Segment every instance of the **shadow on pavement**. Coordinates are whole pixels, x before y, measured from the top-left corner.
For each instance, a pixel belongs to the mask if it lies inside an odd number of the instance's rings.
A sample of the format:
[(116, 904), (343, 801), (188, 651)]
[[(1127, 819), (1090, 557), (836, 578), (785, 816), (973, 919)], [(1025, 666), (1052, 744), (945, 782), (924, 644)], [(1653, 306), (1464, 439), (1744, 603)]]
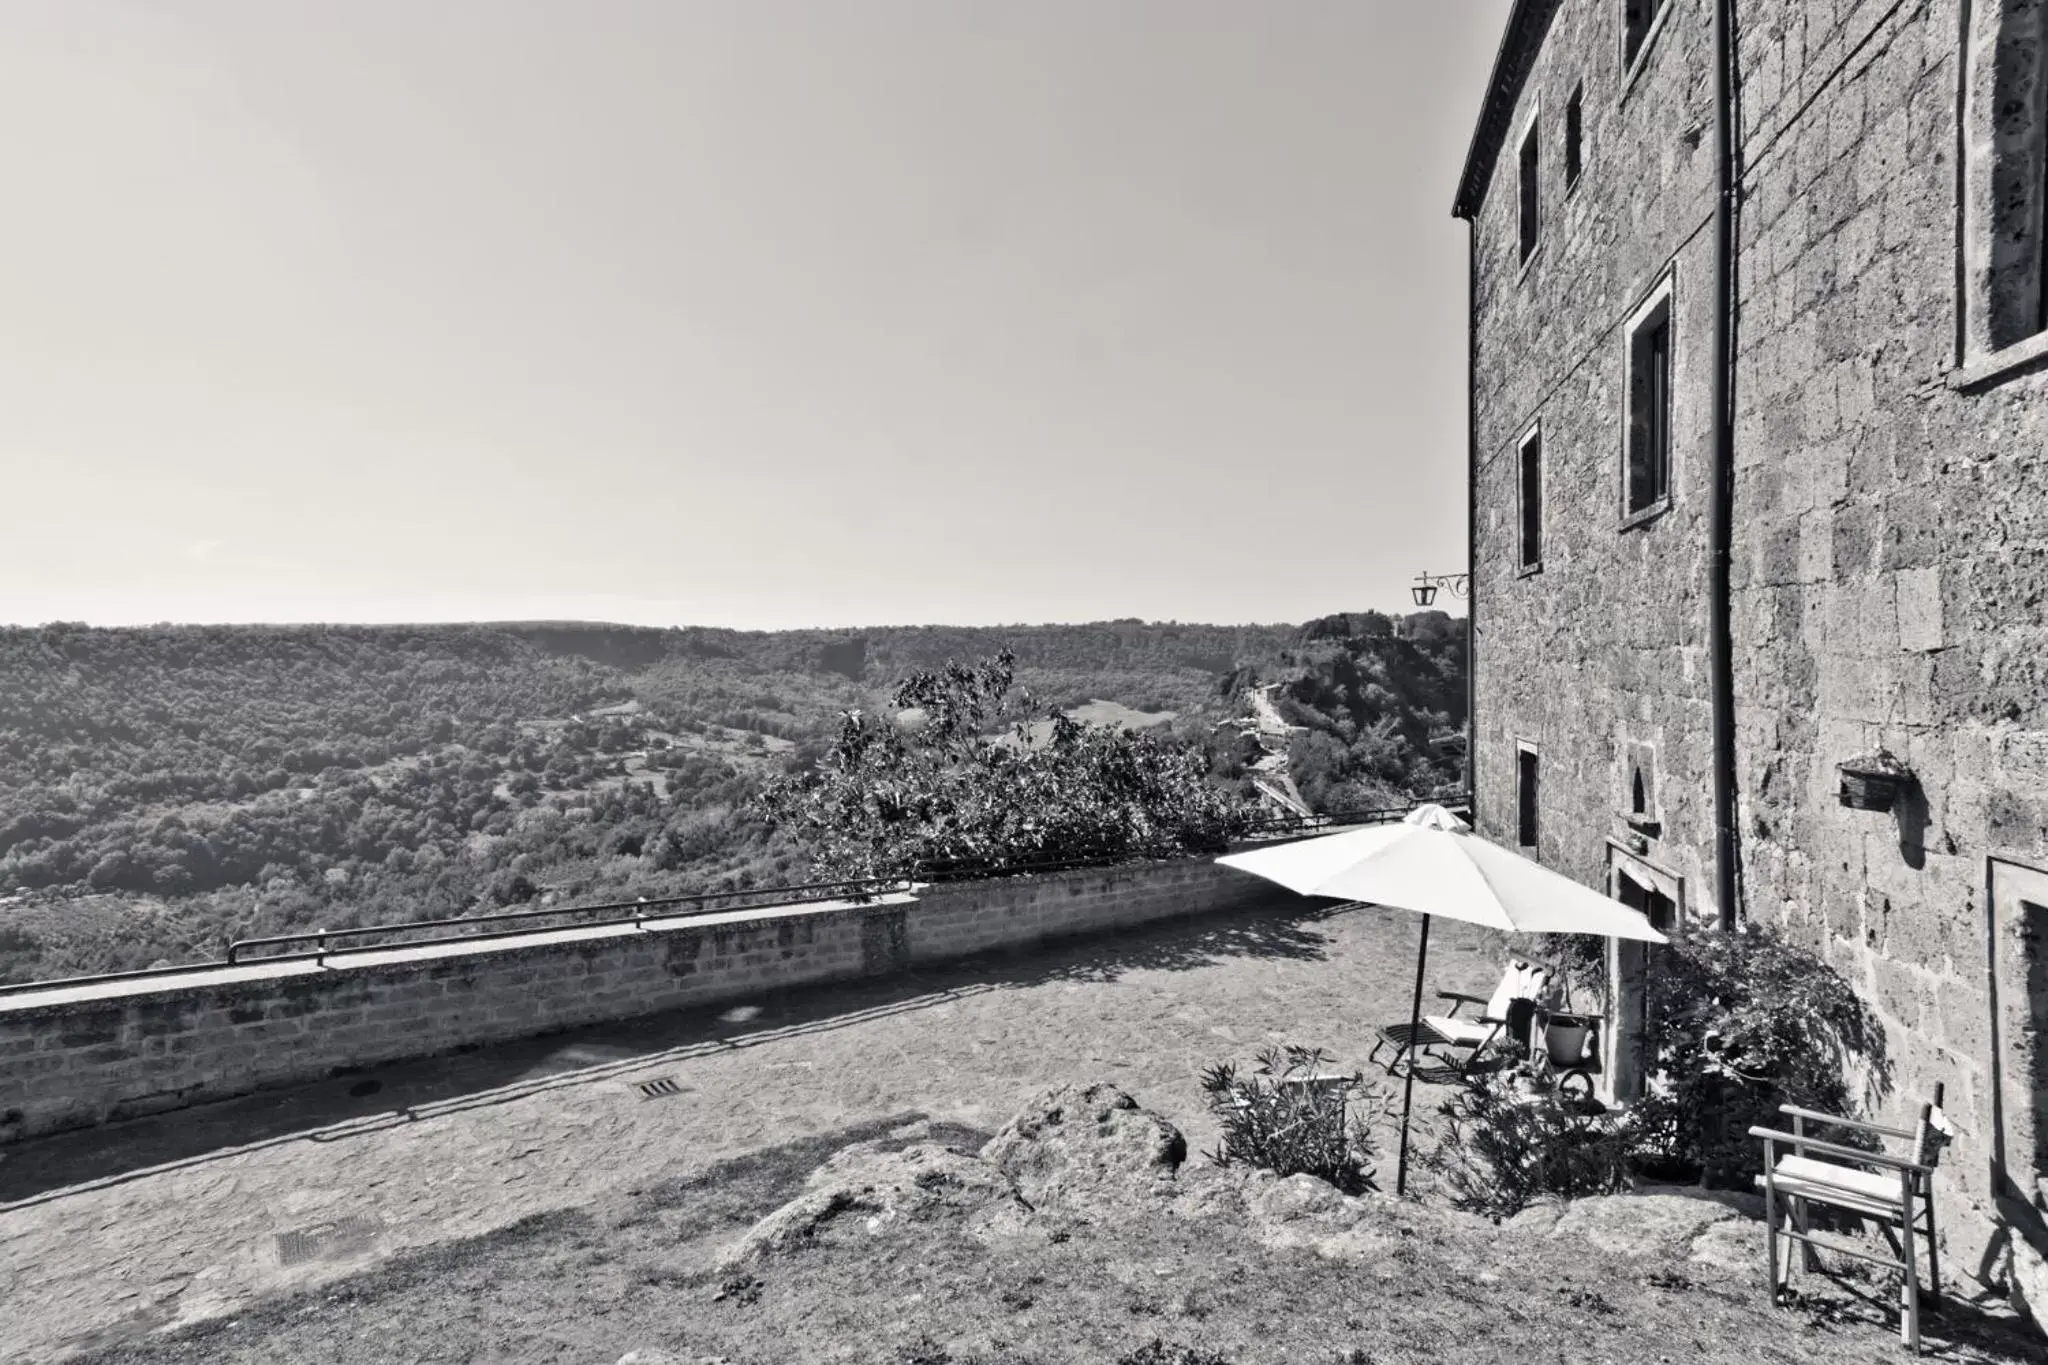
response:
[(1284, 892), (1257, 907), (1078, 937), (871, 979), (785, 989), (755, 999), (599, 1024), (427, 1058), (345, 1070), (331, 1078), (108, 1125), (58, 1134), (0, 1148), (0, 1210), (48, 1201), (77, 1188), (111, 1184), (152, 1172), (290, 1141), (336, 1142), (448, 1113), (500, 1103), (547, 1090), (606, 1081), (654, 1062), (669, 1063), (780, 1039), (834, 1030), (990, 991), (1063, 983), (1108, 983), (1134, 970), (1188, 971), (1243, 957), (1326, 961), (1326, 939), (1314, 926), (1349, 905), (1309, 902)]

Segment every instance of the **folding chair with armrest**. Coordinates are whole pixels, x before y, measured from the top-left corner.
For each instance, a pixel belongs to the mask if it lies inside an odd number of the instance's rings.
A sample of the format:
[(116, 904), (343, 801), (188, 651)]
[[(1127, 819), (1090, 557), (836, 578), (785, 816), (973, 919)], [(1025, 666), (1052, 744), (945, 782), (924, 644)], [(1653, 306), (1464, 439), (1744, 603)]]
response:
[[(1842, 1118), (1784, 1104), (1780, 1110), (1792, 1118), (1793, 1132), (1753, 1126), (1749, 1132), (1764, 1141), (1765, 1172), (1755, 1179), (1765, 1198), (1769, 1284), (1773, 1303), (1790, 1280), (1790, 1245), (1781, 1264), (1778, 1239), (1800, 1243), (1805, 1269), (1818, 1270), (1817, 1248), (1901, 1270), (1901, 1340), (1916, 1353), (1920, 1350), (1918, 1244), (1924, 1238), (1928, 1267), (1928, 1305), (1939, 1311), (1940, 1287), (1932, 1182), (1942, 1149), (1955, 1133), (1941, 1109), (1944, 1087), (1937, 1085), (1932, 1103), (1922, 1105), (1914, 1128), (1909, 1130)], [(1876, 1223), (1898, 1259), (1889, 1259), (1812, 1234), (1808, 1205), (1815, 1203)], [(1910, 1141), (1907, 1156), (1897, 1156), (1815, 1139), (1806, 1132), (1808, 1123)], [(1793, 1154), (1780, 1156), (1780, 1146), (1791, 1146)]]
[[(1417, 1026), (1404, 1021), (1382, 1027), (1368, 1061), (1376, 1059), (1382, 1048), (1391, 1046), (1394, 1050), (1382, 1067), (1396, 1076), (1401, 1059), (1431, 1048), (1445, 1048), (1465, 1051), (1465, 1057), (1455, 1065), (1465, 1072), (1505, 1030), (1513, 1037), (1526, 1035), (1535, 1004), (1549, 978), (1549, 971), (1519, 960), (1511, 961), (1493, 995), (1486, 999), (1460, 992), (1438, 991), (1439, 998), (1453, 1001), (1449, 1013), (1426, 1015)], [(1460, 1017), (1457, 1011), (1468, 1004), (1479, 1008), (1479, 1014)]]

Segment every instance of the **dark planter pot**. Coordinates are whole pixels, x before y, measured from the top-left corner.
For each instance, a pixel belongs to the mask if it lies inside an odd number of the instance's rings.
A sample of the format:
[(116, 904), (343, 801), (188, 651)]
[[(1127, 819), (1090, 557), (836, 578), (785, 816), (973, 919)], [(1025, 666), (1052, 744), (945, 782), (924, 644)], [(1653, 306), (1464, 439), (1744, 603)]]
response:
[(1597, 1061), (1597, 1056), (1589, 1058), (1586, 1054), (1587, 1042), (1594, 1028), (1590, 1022), (1577, 1019), (1553, 1018), (1546, 1027), (1543, 1040), (1553, 1067), (1566, 1071), (1579, 1069)]

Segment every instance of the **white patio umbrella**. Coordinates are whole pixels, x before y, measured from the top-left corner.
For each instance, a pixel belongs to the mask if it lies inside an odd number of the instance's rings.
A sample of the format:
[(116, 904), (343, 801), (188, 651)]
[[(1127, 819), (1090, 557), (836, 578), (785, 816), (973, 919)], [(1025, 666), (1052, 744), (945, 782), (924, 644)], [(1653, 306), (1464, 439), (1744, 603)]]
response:
[[(1583, 934), (1663, 943), (1668, 940), (1640, 912), (1479, 836), (1441, 805), (1419, 806), (1401, 822), (1308, 839), (1220, 857), (1216, 862), (1268, 879), (1301, 894), (1369, 903), (1412, 911), (1422, 916), (1411, 1026), (1418, 1033), (1430, 919), (1439, 915), (1513, 932)], [(1404, 1192), (1409, 1115), (1412, 1104), (1413, 1060), (1411, 1055), (1404, 1094), (1397, 1190)]]

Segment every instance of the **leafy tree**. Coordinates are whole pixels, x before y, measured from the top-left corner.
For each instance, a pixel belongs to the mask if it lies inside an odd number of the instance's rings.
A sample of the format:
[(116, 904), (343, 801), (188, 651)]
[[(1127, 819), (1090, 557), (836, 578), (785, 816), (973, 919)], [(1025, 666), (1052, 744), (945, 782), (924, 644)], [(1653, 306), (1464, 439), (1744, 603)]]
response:
[(1076, 722), (1055, 709), (1043, 716), (1043, 734), (1032, 734), (1030, 693), (1010, 704), (1016, 658), (1006, 650), (971, 667), (950, 663), (943, 670), (913, 673), (896, 688), (889, 716), (846, 712), (837, 742), (814, 771), (770, 784), (759, 799), (771, 822), (807, 845), (820, 872), (837, 877), (888, 877), (956, 865), (1011, 867), (1082, 857), (1111, 857), (1141, 851), (1213, 851), (1246, 826), (1250, 808), (1207, 780), (1207, 755), (1145, 734)]
[(1892, 1075), (1883, 1027), (1870, 1007), (1826, 960), (1792, 942), (1774, 927), (1747, 923), (1731, 931), (1690, 934), (1653, 950), (1642, 1037), (1655, 1043), (1647, 1068), (1657, 1078), (1637, 1110), (1643, 1148), (1682, 1168), (1699, 1170), (1706, 1183), (1747, 1189), (1761, 1166), (1761, 1147), (1747, 1132), (1753, 1124), (1775, 1125), (1781, 1104), (1846, 1115), (1888, 1090)]
[[(1276, 705), (1285, 720), (1305, 728), (1290, 744), (1290, 770), (1304, 797), (1319, 810), (1372, 808), (1435, 795), (1462, 782), (1463, 748), (1457, 737), (1465, 722), (1465, 623), (1435, 611), (1395, 620), (1375, 612), (1326, 617), (1302, 626), (1293, 677), (1282, 684)], [(1255, 680), (1241, 669), (1237, 686), (1250, 687)]]

